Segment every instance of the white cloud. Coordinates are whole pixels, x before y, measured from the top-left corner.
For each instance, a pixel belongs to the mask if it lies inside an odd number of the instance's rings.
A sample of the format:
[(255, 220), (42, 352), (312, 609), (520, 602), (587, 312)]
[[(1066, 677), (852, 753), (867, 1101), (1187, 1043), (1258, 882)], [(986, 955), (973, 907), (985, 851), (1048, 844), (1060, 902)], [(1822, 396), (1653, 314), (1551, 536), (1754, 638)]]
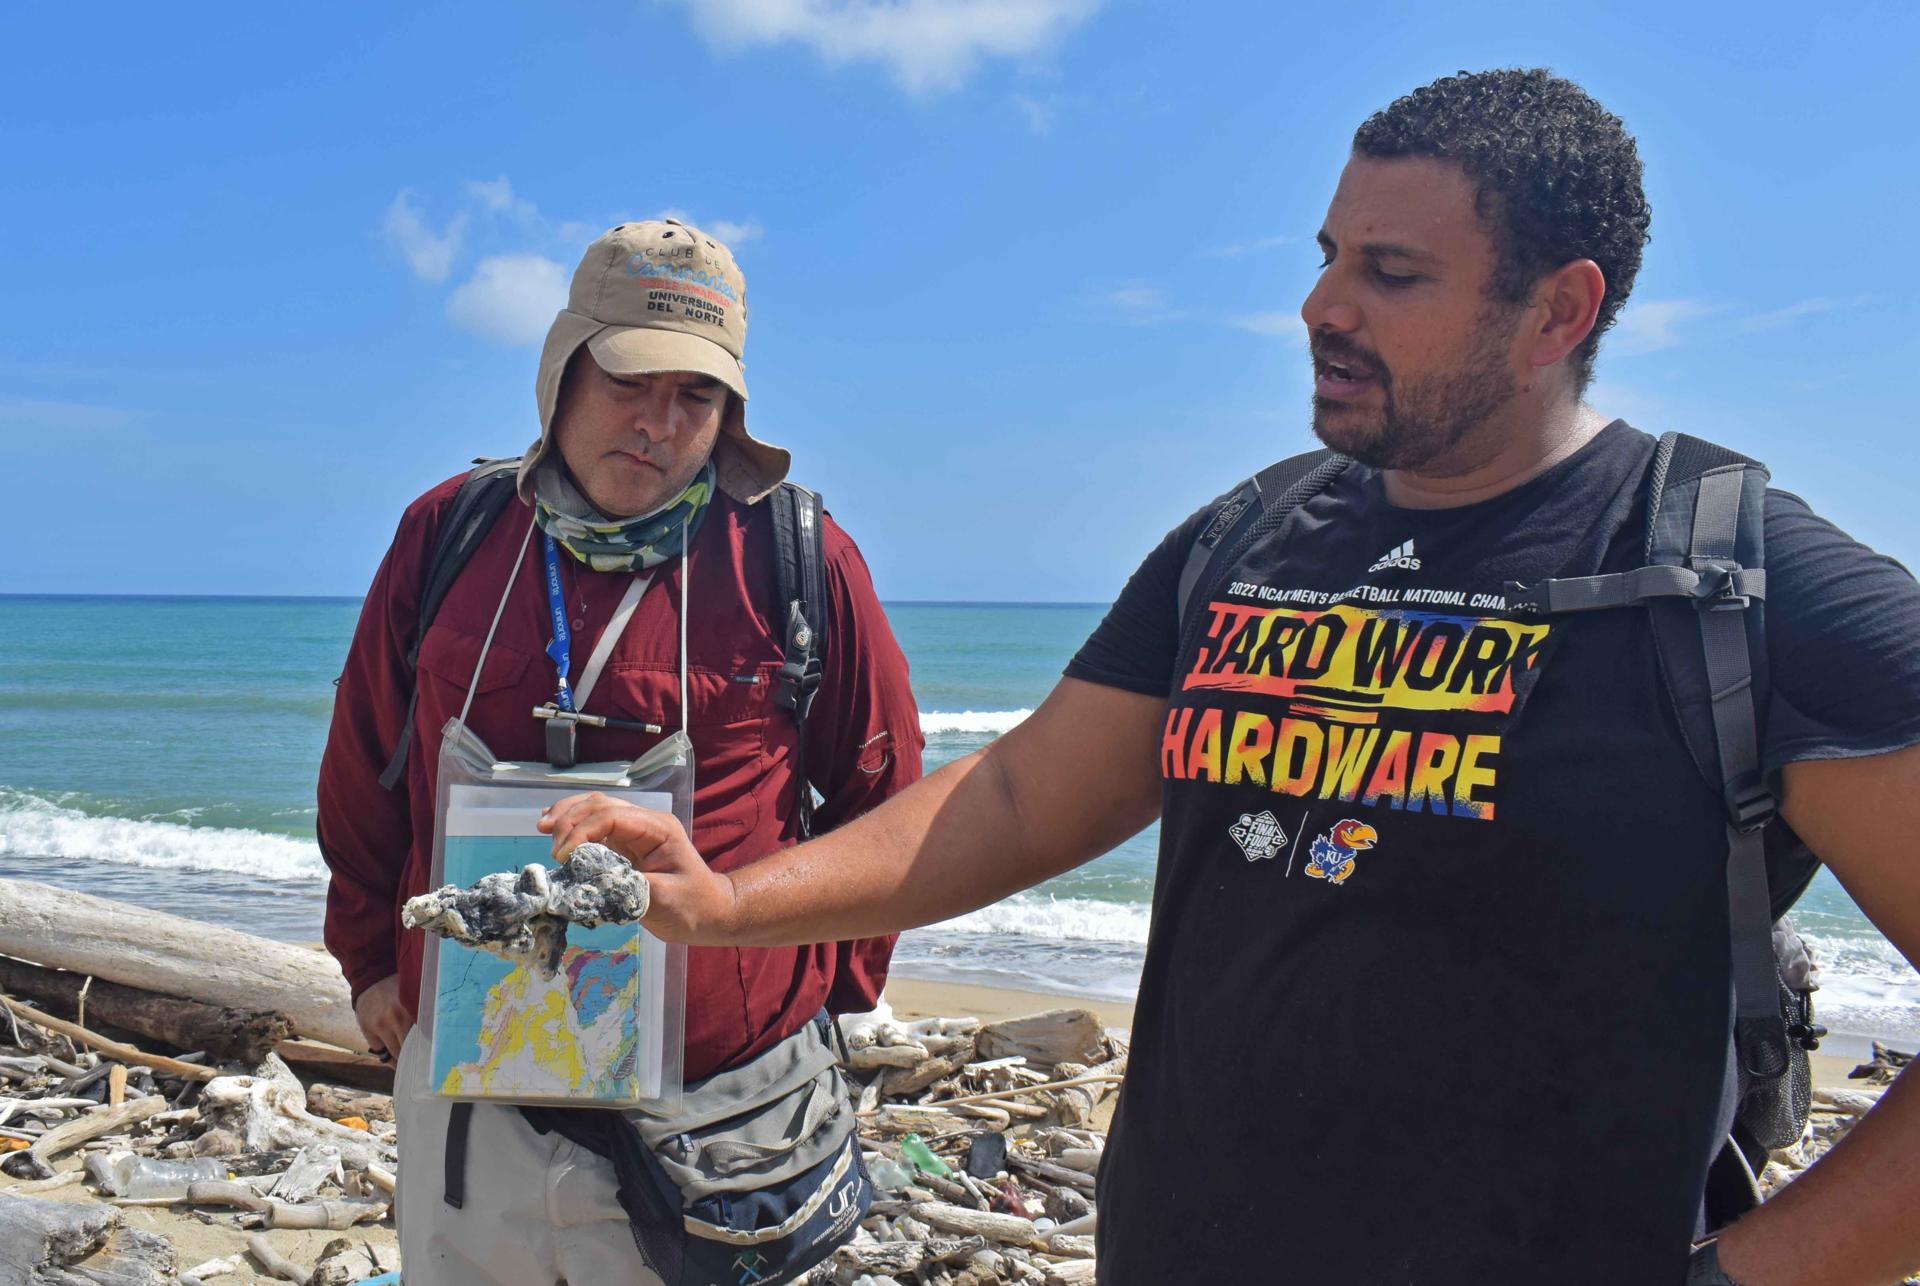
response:
[(696, 31), (721, 50), (795, 42), (808, 46), (831, 66), (863, 61), (882, 64), (906, 92), (920, 94), (957, 88), (967, 80), (983, 58), (1023, 58), (1044, 52), (1093, 14), (1104, 0), (671, 0), (687, 9)]
[(1686, 323), (1719, 311), (1720, 306), (1709, 301), (1694, 299), (1632, 301), (1623, 309), (1615, 326), (1603, 342), (1608, 352), (1614, 355), (1642, 354), (1674, 347), (1682, 341), (1681, 330)]
[(533, 203), (515, 194), (508, 178), (503, 175), (491, 181), (470, 181), (464, 185), (470, 198), (486, 212), (517, 224), (536, 237), (547, 238), (553, 236), (554, 226)]
[(749, 218), (743, 221), (723, 220), (715, 220), (703, 226), (715, 236), (732, 247), (757, 239), (763, 235), (764, 229), (758, 220)]
[(668, 207), (651, 217), (659, 219), (671, 219), (700, 229), (711, 234), (732, 247), (761, 237), (764, 233), (764, 228), (757, 219), (750, 218), (739, 221), (721, 219), (703, 220), (678, 207)]
[(415, 275), (424, 280), (437, 282), (447, 279), (462, 240), (469, 217), (465, 211), (456, 214), (440, 233), (430, 227), (416, 204), (411, 190), (403, 190), (396, 195), (385, 214), (383, 232), (388, 244), (404, 258)]
[(1099, 321), (1128, 326), (1151, 326), (1180, 320), (1186, 315), (1184, 310), (1174, 307), (1168, 294), (1163, 288), (1148, 283), (1134, 282), (1094, 292), (1087, 299), (1090, 310)]
[(1858, 307), (1868, 302), (1864, 296), (1846, 300), (1816, 297), (1798, 301), (1778, 309), (1748, 317), (1740, 323), (1742, 331), (1751, 332), (1782, 328), (1802, 318), (1838, 310)]
[(1050, 132), (1057, 116), (1056, 100), (1052, 95), (1043, 100), (1022, 93), (1014, 93), (1010, 99), (1025, 120), (1031, 132), (1043, 136)]
[(447, 315), (456, 324), (486, 338), (508, 345), (540, 344), (556, 314), (566, 303), (568, 274), (561, 264), (541, 255), (521, 254), (494, 256), (481, 260), (471, 278), (454, 291), (447, 304)]
[[(480, 256), (469, 275), (446, 299), (446, 316), (461, 328), (502, 344), (523, 345), (540, 343), (558, 310), (565, 306), (570, 265), (606, 225), (554, 219), (515, 190), (508, 176), (463, 183), (460, 210), (438, 231), (424, 218), (413, 189), (401, 190), (387, 209), (382, 230), (388, 243), (400, 253), (416, 276), (433, 283), (452, 278), (465, 250)], [(764, 235), (758, 219), (698, 221), (681, 211), (669, 210), (652, 217), (671, 217), (709, 229), (714, 235), (736, 246)]]
[(1279, 247), (1290, 243), (1295, 239), (1285, 235), (1273, 235), (1252, 240), (1247, 242), (1235, 243), (1210, 249), (1206, 252), (1210, 257), (1225, 258), (1237, 258)]
[(1611, 380), (1602, 374), (1581, 398), (1584, 403), (1609, 417), (1629, 419), (1644, 428), (1656, 429), (1672, 418), (1673, 408), (1666, 400), (1644, 388)]
[(1810, 297), (1769, 311), (1743, 316), (1725, 316), (1735, 311), (1723, 303), (1700, 299), (1653, 300), (1627, 303), (1611, 333), (1603, 341), (1609, 352), (1618, 355), (1644, 354), (1674, 348), (1691, 337), (1687, 332), (1693, 322), (1713, 315), (1726, 317), (1718, 333), (1751, 333), (1781, 329), (1808, 317), (1862, 306), (1868, 302), (1867, 295), (1845, 299)]
[(1230, 325), (1261, 335), (1305, 338), (1305, 326), (1299, 312), (1268, 311), (1237, 316), (1230, 319)]

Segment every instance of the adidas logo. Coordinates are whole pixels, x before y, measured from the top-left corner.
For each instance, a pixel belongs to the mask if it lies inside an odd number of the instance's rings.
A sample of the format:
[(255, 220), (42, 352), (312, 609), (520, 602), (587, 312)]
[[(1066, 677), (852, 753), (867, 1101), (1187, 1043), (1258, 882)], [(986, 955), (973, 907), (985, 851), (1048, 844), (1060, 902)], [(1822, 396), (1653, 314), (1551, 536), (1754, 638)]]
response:
[(1394, 568), (1408, 570), (1419, 570), (1422, 562), (1415, 556), (1415, 545), (1413, 540), (1409, 539), (1386, 553), (1368, 569), (1368, 573), (1377, 573), (1385, 569)]

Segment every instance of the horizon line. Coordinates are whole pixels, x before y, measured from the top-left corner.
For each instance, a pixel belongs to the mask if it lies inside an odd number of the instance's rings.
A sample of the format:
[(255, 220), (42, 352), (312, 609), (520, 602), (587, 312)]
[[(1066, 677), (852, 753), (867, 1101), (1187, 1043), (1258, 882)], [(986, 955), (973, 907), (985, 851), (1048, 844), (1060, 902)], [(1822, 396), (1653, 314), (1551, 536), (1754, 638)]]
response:
[[(0, 591), (0, 600), (131, 601), (164, 602), (278, 602), (355, 603), (364, 602), (364, 596), (309, 594), (237, 594), (185, 593), (167, 594)], [(879, 600), (883, 606), (976, 607), (1057, 607), (1061, 608), (1108, 607), (1110, 602), (1069, 600), (991, 600), (891, 598)]]

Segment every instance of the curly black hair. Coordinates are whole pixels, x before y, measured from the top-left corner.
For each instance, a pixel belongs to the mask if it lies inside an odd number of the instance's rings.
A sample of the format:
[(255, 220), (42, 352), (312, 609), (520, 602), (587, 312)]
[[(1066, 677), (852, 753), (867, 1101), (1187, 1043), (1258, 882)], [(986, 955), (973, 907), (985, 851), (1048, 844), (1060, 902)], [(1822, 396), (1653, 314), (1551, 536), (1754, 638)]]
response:
[(1631, 292), (1648, 238), (1651, 213), (1643, 188), (1643, 169), (1634, 138), (1621, 122), (1577, 84), (1539, 68), (1465, 72), (1442, 78), (1404, 96), (1363, 122), (1353, 138), (1354, 154), (1374, 158), (1420, 157), (1456, 161), (1476, 185), (1479, 215), (1493, 236), (1500, 258), (1490, 289), (1497, 299), (1523, 303), (1540, 276), (1576, 259), (1592, 259), (1604, 274), (1606, 287), (1593, 330), (1576, 351), (1578, 388), (1583, 392), (1591, 380), (1598, 343)]

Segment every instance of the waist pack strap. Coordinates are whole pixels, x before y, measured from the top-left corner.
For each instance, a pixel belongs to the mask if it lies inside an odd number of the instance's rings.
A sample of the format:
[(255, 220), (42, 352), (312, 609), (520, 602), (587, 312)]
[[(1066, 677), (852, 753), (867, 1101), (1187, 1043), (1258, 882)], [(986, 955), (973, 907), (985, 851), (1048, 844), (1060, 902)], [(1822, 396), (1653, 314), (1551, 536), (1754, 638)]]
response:
[(619, 1111), (600, 1109), (576, 1109), (521, 1106), (518, 1111), (539, 1134), (554, 1133), (614, 1163), (617, 1200), (627, 1214), (635, 1245), (654, 1272), (670, 1283), (679, 1282), (685, 1257), (680, 1234), (685, 1219), (678, 1205), (678, 1195), (655, 1156), (625, 1124)]
[(464, 1204), (466, 1158), (470, 1133), (473, 1105), (468, 1102), (456, 1102), (451, 1106), (444, 1152), (444, 1201), (450, 1208), (461, 1209)]

